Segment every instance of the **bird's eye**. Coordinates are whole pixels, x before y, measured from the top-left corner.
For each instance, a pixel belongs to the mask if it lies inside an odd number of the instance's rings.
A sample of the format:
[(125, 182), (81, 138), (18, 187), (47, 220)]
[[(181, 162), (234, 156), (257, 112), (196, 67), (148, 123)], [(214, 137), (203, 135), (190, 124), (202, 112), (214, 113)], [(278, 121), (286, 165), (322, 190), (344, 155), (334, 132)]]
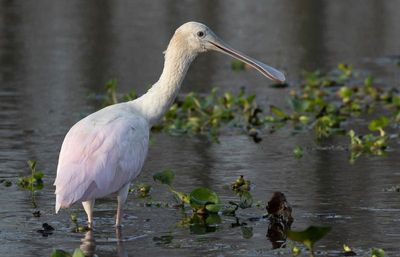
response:
[(198, 31), (200, 32), (197, 32), (197, 36), (201, 38), (202, 37), (206, 34), (202, 31)]

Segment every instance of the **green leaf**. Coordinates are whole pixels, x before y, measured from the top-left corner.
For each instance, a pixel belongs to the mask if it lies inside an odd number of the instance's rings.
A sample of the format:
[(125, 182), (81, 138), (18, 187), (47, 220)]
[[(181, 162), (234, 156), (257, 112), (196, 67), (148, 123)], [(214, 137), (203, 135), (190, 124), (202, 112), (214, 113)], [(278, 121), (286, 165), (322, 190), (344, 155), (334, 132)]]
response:
[(287, 233), (288, 238), (294, 241), (300, 242), (302, 243), (310, 249), (312, 249), (313, 246), (315, 242), (323, 238), (331, 229), (331, 227), (323, 226), (319, 227), (315, 226), (311, 226), (306, 229), (306, 230), (302, 231), (298, 231), (288, 230)]
[(304, 100), (297, 97), (294, 97), (290, 99), (289, 102), (290, 105), (295, 112), (302, 113), (300, 112), (305, 112), (309, 109), (311, 105), (311, 101), (307, 100)]
[(76, 248), (72, 256), (73, 257), (85, 257), (85, 255), (81, 249), (77, 248)]
[(247, 191), (243, 191), (240, 196), (240, 200), (239, 207), (243, 209), (249, 208), (251, 207), (253, 203), (253, 199), (251, 193)]
[(59, 249), (54, 249), (51, 255), (51, 257), (72, 257), (71, 254), (70, 254), (67, 252), (63, 250)]
[(222, 222), (221, 218), (218, 214), (214, 213), (213, 213), (209, 215), (208, 215), (206, 219), (205, 220), (205, 224), (208, 225), (213, 225), (220, 224)]
[(385, 253), (383, 249), (377, 248), (372, 248), (371, 251), (371, 257), (385, 257)]
[(174, 189), (170, 188), (171, 192), (174, 193), (175, 197), (181, 202), (179, 203), (184, 203), (188, 204), (190, 203), (190, 199), (188, 195), (186, 193), (175, 191)]
[(207, 205), (211, 205), (211, 207), (209, 207), (212, 212), (216, 212), (219, 210), (220, 206), (219, 207), (220, 200), (217, 194), (207, 188), (204, 188), (200, 187), (195, 189), (191, 192), (189, 196), (190, 200), (190, 204), (193, 209), (197, 210), (202, 208), (206, 208), (207, 210)]
[(29, 167), (31, 170), (35, 170), (36, 165), (36, 161), (30, 160), (28, 160), (27, 163)]
[(288, 115), (279, 108), (273, 105), (270, 105), (270, 109), (271, 113), (272, 113), (276, 116), (281, 119), (287, 119), (288, 117)]
[(303, 149), (299, 146), (295, 146), (294, 150), (293, 148), (293, 153), (297, 159), (301, 158), (303, 155)]
[(173, 171), (171, 170), (165, 170), (161, 172), (159, 172), (153, 175), (153, 179), (156, 181), (158, 181), (163, 184), (167, 184), (167, 185), (171, 186), (173, 180), (175, 175)]
[(221, 205), (219, 204), (207, 204), (205, 207), (208, 212), (211, 213), (218, 213), (221, 208)]
[(389, 124), (389, 118), (383, 116), (379, 118), (371, 121), (368, 126), (369, 130), (373, 131), (377, 131), (384, 128), (385, 127)]
[(44, 173), (40, 171), (41, 172), (36, 172), (33, 174), (33, 178), (36, 180), (41, 180), (43, 178), (44, 174)]
[(342, 98), (343, 102), (347, 102), (351, 100), (350, 99), (353, 93), (352, 89), (348, 87), (344, 86), (340, 88), (338, 92), (338, 95)]

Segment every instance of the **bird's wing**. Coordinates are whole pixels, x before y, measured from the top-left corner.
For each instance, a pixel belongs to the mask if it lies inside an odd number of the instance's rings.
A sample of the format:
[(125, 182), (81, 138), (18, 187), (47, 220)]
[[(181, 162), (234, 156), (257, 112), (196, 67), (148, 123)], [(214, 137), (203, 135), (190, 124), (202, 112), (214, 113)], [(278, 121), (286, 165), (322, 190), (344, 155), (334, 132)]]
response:
[(66, 136), (63, 143), (60, 153), (57, 171), (57, 176), (55, 181), (57, 200), (58, 208), (63, 207), (67, 207), (78, 201), (84, 201), (105, 196), (117, 191), (132, 180), (139, 174), (147, 154), (149, 134), (149, 127), (146, 120), (138, 116), (134, 116), (129, 118), (118, 116), (110, 120), (98, 122), (94, 120), (86, 119), (82, 120), (73, 126)]

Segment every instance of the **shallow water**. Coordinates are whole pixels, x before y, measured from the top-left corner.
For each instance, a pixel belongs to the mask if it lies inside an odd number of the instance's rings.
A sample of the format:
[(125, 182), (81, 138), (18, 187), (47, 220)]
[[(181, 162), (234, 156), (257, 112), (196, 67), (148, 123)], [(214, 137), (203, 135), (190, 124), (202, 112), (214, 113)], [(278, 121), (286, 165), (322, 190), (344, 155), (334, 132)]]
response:
[[(0, 256), (49, 256), (54, 247), (70, 251), (76, 248), (93, 249), (98, 256), (274, 256), (278, 254), (266, 237), (268, 225), (267, 220), (251, 221), (247, 218), (263, 216), (266, 203), (274, 191), (283, 191), (294, 209), (294, 229), (301, 229), (313, 224), (332, 225), (333, 231), (316, 246), (321, 256), (335, 255), (344, 243), (351, 245), (360, 256), (366, 255), (371, 247), (381, 247), (391, 256), (400, 256), (400, 194), (395, 192), (384, 192), (384, 189), (400, 183), (397, 143), (387, 157), (363, 157), (352, 165), (348, 163), (348, 153), (340, 150), (316, 150), (312, 135), (291, 136), (290, 131), (283, 130), (271, 135), (264, 135), (262, 143), (256, 144), (245, 136), (222, 134), (221, 144), (213, 144), (200, 137), (173, 137), (163, 134), (155, 134), (143, 172), (138, 181), (152, 183), (152, 173), (168, 168), (176, 171), (175, 188), (188, 192), (198, 186), (207, 186), (219, 193), (225, 201), (236, 198), (225, 186), (242, 174), (256, 184), (252, 194), (263, 206), (239, 212), (237, 217), (253, 229), (251, 238), (245, 240), (241, 227), (230, 227), (235, 218), (224, 217), (215, 232), (198, 235), (176, 225), (185, 215), (174, 208), (142, 207), (144, 201), (130, 194), (122, 234), (123, 242), (118, 242), (113, 225), (116, 204), (113, 198), (99, 200), (95, 207), (96, 229), (93, 235), (71, 233), (69, 215), (75, 208), (55, 216), (53, 186), (59, 149), (66, 131), (79, 119), (96, 108), (86, 95), (104, 91), (103, 84), (112, 77), (118, 79), (121, 93), (134, 89), (141, 94), (156, 80), (162, 68), (162, 52), (175, 28), (185, 21), (194, 20), (206, 23), (219, 35), (233, 46), (271, 65), (285, 70), (291, 83), (297, 81), (303, 68), (329, 70), (339, 62), (353, 63), (361, 72), (376, 74), (380, 82), (390, 86), (399, 84), (399, 68), (395, 66), (400, 50), (400, 2), (364, 0), (339, 3), (335, 1), (237, 1), (122, 1), (118, 2), (82, 1), (49, 1), (27, 2), (1, 1), (0, 9), (0, 178), (10, 179), (14, 184), (8, 188), (0, 183)], [(286, 104), (286, 91), (269, 88), (269, 82), (253, 71), (235, 73), (230, 70), (230, 58), (213, 53), (199, 57), (191, 68), (182, 88), (183, 93), (192, 91), (207, 92), (216, 85), (221, 91), (235, 90), (245, 85), (248, 92), (257, 93), (260, 104)], [(18, 189), (15, 184), (18, 177), (29, 174), (26, 163), (30, 159), (37, 160), (39, 169), (45, 172), (45, 188), (36, 195), (42, 217), (33, 218), (29, 193)], [(171, 202), (171, 197), (164, 186), (155, 185), (152, 194), (155, 200)], [(308, 146), (304, 157), (297, 161), (291, 152), (295, 144)], [(42, 237), (37, 231), (45, 221), (57, 229), (48, 237)], [(78, 219), (83, 222), (85, 217), (81, 211)], [(332, 141), (327, 146), (344, 143)]]

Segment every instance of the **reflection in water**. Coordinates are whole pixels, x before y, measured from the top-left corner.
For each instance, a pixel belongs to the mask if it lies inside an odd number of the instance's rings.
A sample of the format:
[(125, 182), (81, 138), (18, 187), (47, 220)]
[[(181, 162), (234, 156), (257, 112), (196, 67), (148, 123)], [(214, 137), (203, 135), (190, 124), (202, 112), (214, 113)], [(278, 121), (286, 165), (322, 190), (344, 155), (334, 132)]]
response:
[(85, 233), (85, 236), (81, 241), (80, 249), (83, 251), (86, 256), (92, 256), (94, 255), (96, 246), (95, 247), (95, 242), (93, 234), (93, 230), (90, 230)]
[[(80, 248), (84, 253), (87, 257), (95, 256), (95, 252), (96, 246), (95, 239), (93, 234), (93, 230), (87, 231), (84, 238), (82, 238)], [(122, 233), (122, 229), (120, 228), (116, 228), (116, 232), (117, 252), (117, 256), (120, 257), (126, 257), (129, 255), (128, 254), (125, 248)]]

